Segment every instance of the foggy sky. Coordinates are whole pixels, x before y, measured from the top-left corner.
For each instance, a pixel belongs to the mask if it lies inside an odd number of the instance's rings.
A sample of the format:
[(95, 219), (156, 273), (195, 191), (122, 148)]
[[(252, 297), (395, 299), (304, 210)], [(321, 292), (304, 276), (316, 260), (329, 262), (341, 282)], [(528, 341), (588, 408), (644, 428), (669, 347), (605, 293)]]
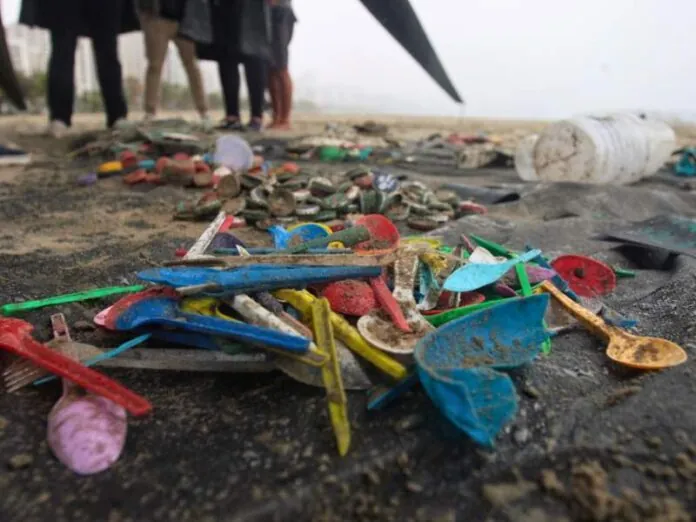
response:
[[(635, 108), (696, 114), (693, 61), (696, 51), (696, 32), (689, 30), (689, 21), (696, 18), (696, 3), (676, 0), (587, 0), (575, 3), (546, 0), (411, 0), (445, 67), (466, 103), (464, 110), (452, 102), (380, 26), (357, 0), (294, 0), (298, 21), (291, 49), (291, 69), (296, 81), (297, 95), (323, 104), (399, 113), (510, 117), (556, 118), (584, 112)], [(1, 0), (4, 23), (16, 23), (20, 0)]]

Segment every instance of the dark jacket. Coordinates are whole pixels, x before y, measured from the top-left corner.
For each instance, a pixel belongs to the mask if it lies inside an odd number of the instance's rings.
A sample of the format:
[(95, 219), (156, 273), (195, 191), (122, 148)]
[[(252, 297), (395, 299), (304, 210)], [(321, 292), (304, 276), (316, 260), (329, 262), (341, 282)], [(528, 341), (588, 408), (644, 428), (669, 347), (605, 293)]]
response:
[(115, 31), (119, 34), (140, 30), (133, 0), (22, 0), (19, 23), (31, 26), (36, 26), (53, 31), (57, 30), (76, 33), (80, 36), (92, 37), (96, 34), (102, 34)]
[(197, 46), (199, 58), (203, 60), (211, 60), (215, 61), (240, 59), (244, 56), (255, 56), (269, 61), (271, 54), (271, 23), (270, 6), (266, 0), (211, 0), (210, 8), (213, 40), (211, 44)]
[[(209, 0), (186, 0), (184, 4), (183, 15), (180, 22), (178, 35), (202, 44), (208, 44), (212, 42), (212, 30)], [(166, 0), (137, 0), (136, 5), (139, 11), (159, 16), (161, 13), (162, 2), (166, 2)]]

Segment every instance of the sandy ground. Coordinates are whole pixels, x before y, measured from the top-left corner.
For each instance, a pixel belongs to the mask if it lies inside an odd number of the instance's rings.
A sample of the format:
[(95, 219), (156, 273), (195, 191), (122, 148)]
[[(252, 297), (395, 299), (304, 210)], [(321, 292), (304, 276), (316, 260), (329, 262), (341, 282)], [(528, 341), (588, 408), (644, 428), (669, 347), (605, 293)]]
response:
[[(632, 187), (585, 187), (574, 185), (523, 185), (510, 170), (465, 171), (425, 168), (408, 172), (421, 179), (501, 187), (521, 193), (519, 201), (490, 207), (489, 215), (465, 218), (438, 232), (454, 243), (461, 233), (475, 233), (521, 250), (527, 243), (543, 249), (551, 257), (561, 253), (582, 253), (637, 271), (636, 279), (622, 281), (606, 303), (623, 314), (640, 320), (640, 333), (666, 337), (681, 344), (691, 356), (689, 363), (669, 371), (647, 375), (630, 373), (609, 363), (602, 344), (580, 329), (554, 339), (552, 354), (512, 374), (520, 396), (520, 413), (498, 438), (496, 452), (483, 453), (445, 423), (420, 391), (414, 391), (383, 412), (367, 414), (363, 393), (349, 393), (349, 410), (353, 433), (352, 451), (344, 460), (336, 455), (323, 393), (278, 374), (238, 375), (121, 371), (108, 372), (155, 403), (155, 414), (148, 418), (129, 421), (129, 437), (121, 460), (108, 472), (89, 478), (76, 477), (53, 458), (45, 441), (45, 418), (59, 394), (59, 386), (30, 387), (15, 395), (0, 394), (0, 520), (212, 521), (227, 520), (561, 521), (565, 520), (678, 522), (690, 520), (696, 506), (696, 411), (695, 360), (696, 260), (681, 255), (670, 269), (655, 270), (633, 263), (615, 244), (597, 240), (597, 235), (615, 226), (669, 212), (696, 217), (696, 191), (668, 173)], [(95, 166), (65, 160), (65, 144), (35, 137), (41, 118), (0, 119), (0, 132), (37, 153), (37, 163), (27, 169), (0, 169), (0, 302), (11, 302), (102, 286), (135, 282), (136, 271), (171, 258), (173, 250), (198, 236), (204, 225), (172, 221), (172, 207), (186, 191), (165, 186), (146, 191), (127, 187), (114, 178), (83, 189), (74, 180)], [(384, 119), (401, 136), (427, 135), (431, 132), (486, 130), (508, 136), (525, 135), (539, 123)], [(79, 341), (113, 347), (123, 338), (90, 329), (87, 323), (108, 301), (61, 306)], [(48, 339), (48, 318), (53, 308), (25, 315), (39, 339)], [(302, 115), (297, 133), (311, 133), (323, 128), (324, 119)], [(79, 118), (81, 128), (99, 126), (99, 117)], [(258, 232), (241, 232), (244, 239), (259, 241)]]

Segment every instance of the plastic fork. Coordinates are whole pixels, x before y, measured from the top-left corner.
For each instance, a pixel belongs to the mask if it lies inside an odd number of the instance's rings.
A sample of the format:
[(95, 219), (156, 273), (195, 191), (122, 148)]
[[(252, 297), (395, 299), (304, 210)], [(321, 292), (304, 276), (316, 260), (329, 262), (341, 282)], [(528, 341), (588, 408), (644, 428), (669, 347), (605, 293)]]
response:
[(0, 320), (0, 348), (19, 356), (29, 359), (35, 364), (63, 378), (67, 379), (91, 392), (104, 397), (123, 407), (134, 416), (142, 416), (152, 411), (152, 405), (144, 398), (104, 375), (86, 367), (52, 350), (31, 337), (32, 325), (19, 319), (4, 318)]

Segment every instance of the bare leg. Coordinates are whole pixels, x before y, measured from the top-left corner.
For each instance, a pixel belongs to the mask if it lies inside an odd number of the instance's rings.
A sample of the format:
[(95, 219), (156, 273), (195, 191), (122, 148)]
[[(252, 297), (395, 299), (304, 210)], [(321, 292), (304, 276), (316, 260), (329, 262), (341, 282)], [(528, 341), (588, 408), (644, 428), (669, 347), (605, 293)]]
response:
[(144, 109), (147, 115), (154, 116), (158, 108), (159, 100), (162, 68), (165, 60), (170, 40), (174, 38), (178, 29), (178, 24), (173, 21), (141, 13), (140, 18), (144, 36), (148, 63), (146, 73), (144, 104)]
[(293, 83), (288, 69), (287, 68), (280, 71), (279, 76), (281, 85), (282, 97), (282, 112), (279, 124), (287, 128), (290, 128), (290, 117), (292, 109), (293, 97)]
[(181, 38), (176, 38), (175, 41), (187, 75), (192, 96), (197, 110), (202, 118), (206, 118), (208, 109), (206, 97), (201, 74), (195, 51), (195, 44), (193, 41)]
[(269, 72), (269, 87), (273, 116), (271, 128), (275, 127), (278, 123), (282, 114), (282, 94), (280, 88), (281, 86), (279, 77), (276, 70), (272, 69)]

